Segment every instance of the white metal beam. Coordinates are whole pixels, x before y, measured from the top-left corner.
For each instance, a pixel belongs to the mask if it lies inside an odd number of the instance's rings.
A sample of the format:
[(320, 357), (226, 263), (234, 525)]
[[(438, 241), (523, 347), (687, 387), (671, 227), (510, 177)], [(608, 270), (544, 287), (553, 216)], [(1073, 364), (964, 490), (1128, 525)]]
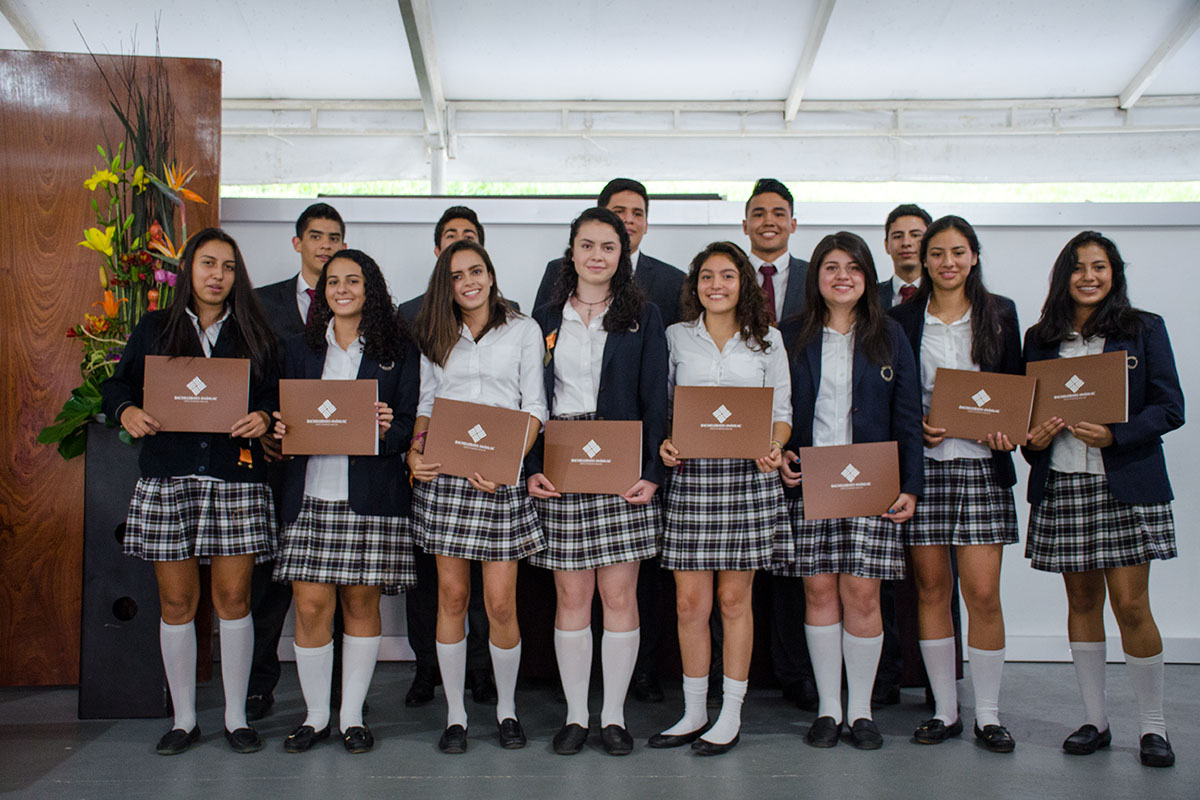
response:
[(796, 117), (829, 21), (837, 0), (819, 0), (800, 59), (785, 102), (784, 111), (785, 121), (790, 122)]
[(20, 38), (28, 49), (35, 51), (45, 50), (46, 48), (39, 34), (26, 17), (22, 8), (12, 0), (0, 0), (0, 12)]
[(438, 67), (432, 24), (432, 18), (428, 0), (398, 0), (420, 93), (422, 106), (425, 118), (431, 164), (431, 194), (444, 194), (446, 190), (445, 174), (447, 138), (445, 122), (445, 100)]
[(1131, 108), (1138, 100), (1156, 77), (1166, 62), (1190, 37), (1200, 26), (1200, 0), (1196, 0), (1187, 14), (1173, 30), (1120, 94), (1119, 99), (1119, 107), (1124, 110)]

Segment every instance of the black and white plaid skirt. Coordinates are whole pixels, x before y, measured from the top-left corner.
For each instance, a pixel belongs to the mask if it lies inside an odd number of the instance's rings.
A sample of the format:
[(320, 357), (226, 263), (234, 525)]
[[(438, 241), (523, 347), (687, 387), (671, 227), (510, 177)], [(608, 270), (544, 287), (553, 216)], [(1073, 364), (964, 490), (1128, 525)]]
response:
[(674, 570), (754, 570), (767, 568), (773, 560), (788, 561), (791, 557), (791, 546), (780, 479), (776, 472), (760, 473), (751, 459), (689, 459), (669, 471), (665, 489), (665, 522), (660, 567)]
[(526, 487), (523, 469), (517, 485), (501, 485), (493, 495), (476, 489), (464, 478), (442, 474), (430, 482), (415, 482), (413, 494), (414, 541), (428, 553), (477, 561), (513, 561), (527, 557), (545, 548), (545, 539)]
[(123, 546), (123, 553), (149, 561), (182, 561), (198, 556), (203, 563), (215, 556), (255, 555), (257, 564), (270, 561), (274, 549), (277, 530), (272, 494), (266, 483), (236, 482), (188, 477), (154, 478), (141, 477), (137, 482), (127, 516)]
[(275, 562), (274, 579), (279, 582), (298, 581), (346, 586), (387, 586), (393, 589), (406, 589), (416, 584), (409, 519), (405, 517), (361, 515), (352, 510), (348, 500), (334, 501), (320, 499), (305, 495), (297, 519), (284, 528)]
[(935, 545), (952, 545), (1011, 544), (1020, 541), (1012, 489), (998, 485), (990, 458), (961, 458), (942, 461), (924, 458), (924, 495), (917, 504), (914, 516), (903, 526), (905, 543), (910, 546)]
[(1153, 559), (1170, 559), (1177, 555), (1171, 503), (1137, 504), (1122, 503), (1109, 492), (1106, 476), (1081, 473), (1061, 473), (1051, 469), (1042, 501), (1031, 510), (1025, 554), (1035, 569), (1052, 572), (1075, 572), (1143, 564)]
[(843, 574), (882, 580), (901, 580), (906, 575), (902, 526), (879, 516), (866, 516), (838, 519), (804, 520), (802, 497), (787, 498), (787, 510), (794, 542), (794, 560), (789, 563), (779, 559), (771, 566), (771, 573), (794, 577), (809, 577), (821, 574)]
[(647, 505), (632, 505), (618, 495), (573, 493), (557, 498), (542, 499), (534, 498), (533, 502), (546, 538), (547, 548), (530, 557), (530, 564), (547, 569), (566, 571), (593, 569), (614, 564), (647, 559), (658, 554), (662, 514), (658, 491)]

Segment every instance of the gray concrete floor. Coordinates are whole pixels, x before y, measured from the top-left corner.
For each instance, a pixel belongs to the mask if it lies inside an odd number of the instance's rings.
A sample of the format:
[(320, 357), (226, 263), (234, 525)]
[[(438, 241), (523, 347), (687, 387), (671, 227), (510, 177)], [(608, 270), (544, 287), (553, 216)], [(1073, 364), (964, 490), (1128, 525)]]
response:
[(1136, 709), (1123, 664), (1109, 665), (1108, 680), (1113, 747), (1089, 757), (1066, 756), (1060, 742), (1081, 720), (1073, 670), (1069, 664), (1010, 664), (1006, 666), (1001, 715), (1019, 744), (1012, 755), (994, 755), (977, 746), (970, 735), (972, 716), (969, 680), (959, 683), (967, 736), (934, 747), (911, 744), (911, 730), (927, 715), (921, 691), (906, 690), (901, 704), (875, 713), (886, 740), (882, 750), (862, 753), (845, 744), (824, 752), (805, 746), (802, 736), (814, 717), (785, 704), (774, 691), (752, 691), (744, 707), (741, 744), (723, 757), (699, 758), (687, 749), (656, 751), (643, 746), (647, 736), (673, 723), (681, 710), (680, 689), (670, 686), (666, 703), (649, 705), (629, 700), (626, 720), (639, 745), (630, 757), (609, 758), (599, 745), (595, 713), (590, 745), (575, 757), (556, 757), (549, 746), (563, 713), (551, 685), (521, 685), (517, 704), (531, 744), (522, 751), (504, 751), (495, 742), (494, 708), (467, 703), (472, 722), (467, 754), (447, 757), (435, 749), (445, 715), (441, 693), (429, 707), (406, 709), (402, 699), (411, 678), (411, 665), (392, 663), (379, 666), (372, 688), (368, 720), (378, 740), (373, 753), (350, 757), (334, 739), (304, 755), (285, 754), (281, 740), (303, 718), (303, 703), (293, 666), (286, 665), (273, 713), (257, 726), (268, 741), (265, 751), (247, 756), (232, 754), (223, 740), (220, 680), (199, 688), (201, 741), (183, 755), (164, 759), (154, 754), (152, 745), (168, 726), (167, 720), (78, 721), (75, 689), (0, 689), (0, 793), (15, 798), (280, 798), (337, 797), (472, 798), (523, 797), (654, 798), (893, 798), (918, 796), (980, 798), (1200, 798), (1200, 665), (1172, 665), (1166, 671), (1167, 719), (1178, 761), (1174, 769), (1147, 769), (1138, 764)]

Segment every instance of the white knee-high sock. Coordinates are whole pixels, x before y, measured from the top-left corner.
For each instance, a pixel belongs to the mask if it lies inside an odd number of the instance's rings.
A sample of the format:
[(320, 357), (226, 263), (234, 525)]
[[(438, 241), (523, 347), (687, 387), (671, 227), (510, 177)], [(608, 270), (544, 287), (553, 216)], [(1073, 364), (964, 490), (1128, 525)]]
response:
[(302, 692), (306, 705), (306, 716), (303, 724), (311, 726), (318, 732), (329, 724), (331, 711), (330, 706), (333, 657), (333, 642), (329, 641), (326, 645), (312, 648), (294, 646), (297, 670)]
[(623, 633), (604, 630), (601, 642), (601, 657), (603, 684), (603, 704), (600, 718), (602, 727), (612, 725), (625, 726), (624, 715), (624, 706), (628, 688), (636, 663), (640, 639), (640, 627)]
[(195, 710), (197, 646), (194, 621), (173, 626), (160, 619), (160, 647), (174, 711), (174, 728), (190, 731), (196, 726), (196, 714)]
[(843, 639), (841, 622), (830, 625), (817, 626), (805, 624), (805, 633), (819, 698), (818, 716), (828, 716), (840, 723), (843, 719), (841, 697), (841, 683), (843, 654), (842, 649)]
[(339, 726), (343, 733), (350, 728), (363, 726), (362, 707), (366, 698), (376, 665), (382, 636), (360, 637), (344, 634), (342, 641), (342, 696), (339, 714)]
[(1085, 713), (1085, 723), (1094, 725), (1102, 733), (1109, 725), (1106, 710), (1105, 677), (1106, 673), (1106, 641), (1099, 642), (1070, 642), (1071, 652)]
[(727, 744), (737, 736), (740, 730), (741, 716), (741, 711), (748, 684), (748, 680), (735, 680), (727, 676), (723, 676), (723, 698), (721, 710), (717, 720), (713, 725), (701, 738), (714, 744)]
[(515, 704), (515, 692), (522, 650), (520, 640), (513, 648), (503, 649), (489, 641), (489, 650), (491, 655), (498, 699), (496, 711), (496, 716), (498, 723), (508, 718), (517, 719)]
[(589, 724), (588, 693), (593, 652), (593, 643), (591, 627), (573, 631), (554, 629), (554, 647), (563, 690), (567, 703), (566, 724), (575, 724), (587, 729)]
[(955, 659), (955, 638), (952, 636), (934, 640), (919, 640), (919, 647), (935, 701), (935, 717), (948, 726), (952, 724), (958, 719)]
[(970, 673), (975, 701), (975, 722), (981, 729), (988, 725), (999, 725), (998, 704), (1003, 669), (1005, 661), (1006, 649), (984, 650), (968, 646), (970, 662)]
[(219, 619), (222, 682), (225, 698), (225, 726), (228, 731), (233, 731), (246, 726), (245, 706), (252, 661), (254, 637), (251, 614), (236, 620)]
[(690, 677), (685, 674), (683, 678), (683, 692), (685, 707), (683, 716), (676, 724), (662, 732), (663, 735), (685, 735), (703, 728), (708, 720), (707, 711), (708, 674), (698, 677)]
[(858, 637), (843, 631), (842, 647), (846, 670), (848, 692), (846, 714), (847, 721), (851, 724), (859, 719), (872, 719), (870, 701), (881, 652), (883, 638), (882, 633), (873, 637)]
[(1158, 654), (1147, 657), (1135, 657), (1125, 652), (1125, 659), (1139, 708), (1140, 716), (1140, 737), (1150, 733), (1158, 734), (1165, 739), (1167, 735), (1164, 714), (1164, 665), (1163, 654), (1160, 650)]
[(467, 643), (465, 637), (452, 645), (436, 641), (436, 650), (447, 703), (447, 727), (455, 725), (467, 726), (467, 715), (464, 702), (464, 692), (467, 652)]

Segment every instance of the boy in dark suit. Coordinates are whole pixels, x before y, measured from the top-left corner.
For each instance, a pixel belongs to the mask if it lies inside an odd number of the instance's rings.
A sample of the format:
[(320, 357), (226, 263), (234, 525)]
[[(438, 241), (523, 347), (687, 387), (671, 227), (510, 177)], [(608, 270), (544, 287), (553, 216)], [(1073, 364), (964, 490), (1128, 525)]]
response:
[(885, 223), (885, 250), (892, 259), (894, 273), (892, 279), (879, 282), (879, 295), (881, 303), (885, 309), (899, 304), (913, 294), (920, 283), (921, 272), (920, 255), (920, 244), (926, 229), (932, 221), (931, 215), (916, 204), (902, 204), (890, 212)]
[(749, 237), (751, 245), (750, 260), (755, 269), (758, 282), (768, 296), (768, 312), (776, 323), (800, 312), (803, 307), (804, 293), (808, 262), (791, 256), (788, 249), (791, 234), (796, 230), (793, 196), (784, 184), (774, 178), (761, 178), (755, 184), (746, 205), (742, 231)]

